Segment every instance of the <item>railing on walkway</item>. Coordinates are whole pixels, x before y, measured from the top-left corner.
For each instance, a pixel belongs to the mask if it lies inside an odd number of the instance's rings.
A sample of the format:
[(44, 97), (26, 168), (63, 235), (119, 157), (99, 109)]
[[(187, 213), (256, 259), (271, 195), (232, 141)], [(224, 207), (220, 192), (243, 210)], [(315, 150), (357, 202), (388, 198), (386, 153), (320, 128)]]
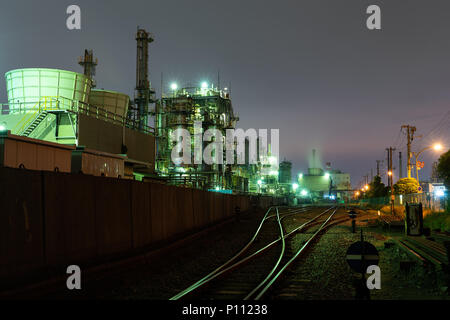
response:
[(127, 118), (94, 105), (70, 99), (64, 97), (44, 96), (39, 101), (33, 102), (11, 104), (7, 105), (3, 104), (1, 109), (3, 114), (24, 114), (24, 116), (12, 131), (20, 134), (25, 131), (28, 126), (38, 117), (41, 112), (62, 111), (71, 112), (85, 115), (109, 122), (132, 129), (140, 131), (147, 134), (154, 134), (154, 128), (146, 125), (140, 125), (138, 121)]

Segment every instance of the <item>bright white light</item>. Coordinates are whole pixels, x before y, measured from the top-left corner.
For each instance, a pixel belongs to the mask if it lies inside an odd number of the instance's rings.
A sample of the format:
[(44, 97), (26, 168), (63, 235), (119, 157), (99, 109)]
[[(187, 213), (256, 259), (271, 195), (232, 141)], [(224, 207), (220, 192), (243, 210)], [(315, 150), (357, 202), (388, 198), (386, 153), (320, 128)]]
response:
[(335, 196), (333, 195), (332, 194), (329, 198), (332, 200), (335, 200)]
[(325, 173), (324, 177), (326, 178), (324, 179), (329, 179), (330, 178), (330, 174), (329, 173)]
[(304, 196), (306, 196), (308, 194), (307, 189), (306, 191), (305, 189), (301, 191), (301, 195)]
[(218, 191), (221, 189), (218, 187), (216, 187), (215, 190)]
[(272, 164), (276, 164), (277, 162), (277, 158), (274, 156), (270, 156), (269, 159), (269, 163)]
[(208, 86), (207, 82), (202, 82), (201, 87), (204, 89), (206, 89)]
[(292, 187), (294, 191), (298, 189), (299, 185), (295, 183), (292, 185)]
[(302, 179), (303, 178), (303, 174), (301, 172), (299, 175), (299, 179)]
[(172, 83), (171, 85), (171, 89), (174, 90), (176, 90), (178, 87), (176, 83)]
[(6, 130), (6, 127), (2, 125), (0, 125), (0, 131), (2, 131)]
[(259, 186), (260, 185), (262, 184), (262, 180), (258, 180), (257, 182)]
[(439, 151), (443, 149), (443, 146), (439, 143), (438, 143), (434, 145), (433, 148), (434, 150)]
[(444, 190), (440, 189), (438, 190), (436, 190), (435, 195), (438, 197), (443, 197), (445, 195)]

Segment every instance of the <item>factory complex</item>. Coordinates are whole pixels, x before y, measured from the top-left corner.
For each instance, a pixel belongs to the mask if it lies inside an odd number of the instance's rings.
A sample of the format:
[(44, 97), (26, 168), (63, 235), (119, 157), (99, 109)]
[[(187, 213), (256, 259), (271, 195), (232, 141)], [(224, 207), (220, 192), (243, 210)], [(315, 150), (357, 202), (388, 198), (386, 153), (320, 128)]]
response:
[[(343, 199), (351, 188), (349, 175), (336, 170), (316, 168), (309, 168), (307, 174), (300, 175), (298, 181), (292, 181), (292, 164), (285, 160), (280, 163), (276, 154), (271, 154), (270, 144), (265, 153), (260, 153), (258, 137), (258, 152), (256, 162), (250, 163), (247, 156), (244, 163), (178, 163), (174, 163), (172, 155), (176, 142), (172, 138), (174, 133), (181, 129), (191, 134), (193, 146), (197, 135), (214, 129), (225, 137), (227, 129), (235, 129), (239, 118), (233, 108), (230, 89), (203, 82), (196, 87), (180, 87), (176, 84), (171, 84), (169, 92), (162, 92), (158, 100), (149, 78), (149, 45), (155, 39), (149, 32), (138, 28), (136, 35), (136, 84), (133, 98), (126, 94), (109, 90), (98, 89), (94, 78), (98, 61), (94, 56), (93, 50), (86, 50), (78, 61), (84, 73), (46, 68), (28, 68), (12, 70), (5, 74), (8, 103), (1, 104), (0, 125), (0, 165), (14, 168), (88, 174), (98, 176), (156, 182), (224, 193), (238, 193), (274, 195), (313, 201), (326, 197), (330, 199)], [(247, 154), (252, 143), (246, 137), (245, 150)], [(221, 146), (226, 146), (224, 137)], [(203, 147), (208, 144), (202, 140)], [(225, 159), (225, 147), (222, 153)], [(199, 122), (201, 127), (195, 127)]]

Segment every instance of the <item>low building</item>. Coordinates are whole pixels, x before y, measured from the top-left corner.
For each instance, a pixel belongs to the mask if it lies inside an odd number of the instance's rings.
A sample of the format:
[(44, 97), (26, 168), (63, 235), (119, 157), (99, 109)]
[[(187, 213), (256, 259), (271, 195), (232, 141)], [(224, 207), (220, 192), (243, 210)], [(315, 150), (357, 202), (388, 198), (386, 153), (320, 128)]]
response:
[(320, 168), (309, 168), (307, 174), (300, 174), (298, 178), (299, 191), (301, 195), (306, 196), (315, 201), (320, 201), (324, 199), (339, 200), (344, 200), (349, 197), (352, 191), (351, 190), (350, 174), (341, 172), (340, 170), (333, 170), (325, 171)]

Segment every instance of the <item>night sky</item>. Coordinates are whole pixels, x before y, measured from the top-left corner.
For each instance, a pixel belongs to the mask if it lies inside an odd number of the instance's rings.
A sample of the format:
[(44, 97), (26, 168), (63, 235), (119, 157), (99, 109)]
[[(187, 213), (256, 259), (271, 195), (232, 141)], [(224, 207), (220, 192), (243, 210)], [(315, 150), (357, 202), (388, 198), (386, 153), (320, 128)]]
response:
[[(161, 91), (161, 72), (163, 72), (166, 91), (173, 80), (180, 86), (198, 84), (202, 81), (217, 82), (217, 69), (220, 73), (222, 87), (231, 85), (233, 106), (240, 119), (238, 126), (242, 128), (280, 128), (280, 156), (293, 162), (293, 174), (306, 170), (311, 149), (316, 148), (323, 162), (331, 162), (333, 167), (351, 173), (354, 187), (376, 166), (375, 160), (386, 158), (385, 147), (393, 146), (403, 152), (403, 163), (406, 168), (406, 139), (399, 133), (401, 124), (415, 125), (424, 138), (415, 140), (413, 151), (439, 140), (448, 148), (450, 144), (450, 1), (411, 1), (413, 0), (377, 1), (348, 0), (272, 1), (235, 0), (153, 1), (16, 1), (0, 1), (0, 74), (16, 68), (35, 67), (59, 68), (82, 72), (77, 60), (85, 48), (92, 49), (99, 62), (97, 69), (97, 87), (126, 93), (132, 96), (135, 83), (135, 32), (138, 25), (152, 33), (156, 39), (150, 46), (150, 78), (159, 98)], [(71, 4), (80, 5), (82, 12), (82, 30), (70, 32), (66, 27), (66, 7)], [(366, 27), (366, 8), (372, 4), (380, 5), (382, 12), (382, 30), (369, 31)], [(431, 173), (431, 162), (437, 159), (437, 154), (427, 150), (423, 158), (426, 168), (420, 173), (423, 180)], [(0, 79), (0, 102), (7, 102), (5, 83), (3, 75)], [(393, 164), (398, 167), (398, 153)]]

